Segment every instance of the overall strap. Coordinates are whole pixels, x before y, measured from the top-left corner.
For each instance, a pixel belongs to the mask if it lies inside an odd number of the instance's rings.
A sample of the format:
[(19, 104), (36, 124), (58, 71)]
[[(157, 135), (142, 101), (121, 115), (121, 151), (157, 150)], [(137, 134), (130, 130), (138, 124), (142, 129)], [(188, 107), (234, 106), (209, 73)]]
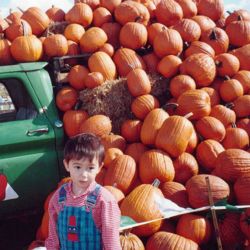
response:
[(102, 185), (97, 184), (94, 190), (88, 194), (90, 195), (87, 196), (87, 199), (86, 204), (87, 208), (91, 209), (95, 206), (97, 199), (98, 196), (100, 192), (101, 186)]
[(60, 187), (58, 200), (59, 204), (62, 204), (66, 199), (66, 193), (65, 186), (68, 184), (66, 183), (64, 184)]

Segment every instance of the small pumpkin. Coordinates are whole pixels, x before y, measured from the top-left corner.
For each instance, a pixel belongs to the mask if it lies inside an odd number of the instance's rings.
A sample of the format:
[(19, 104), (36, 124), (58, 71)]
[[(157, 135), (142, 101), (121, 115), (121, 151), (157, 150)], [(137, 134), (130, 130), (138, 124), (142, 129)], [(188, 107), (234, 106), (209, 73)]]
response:
[(67, 39), (61, 34), (54, 34), (49, 36), (44, 40), (43, 45), (45, 54), (49, 57), (59, 56), (63, 56), (67, 54), (68, 50), (68, 46)]
[(145, 250), (143, 243), (140, 239), (140, 238), (136, 236), (136, 235), (129, 232), (123, 232), (125, 233), (120, 234), (120, 243), (123, 250)]
[(134, 119), (126, 119), (121, 125), (121, 135), (127, 140), (125, 141), (132, 142), (136, 142), (140, 141), (140, 135), (141, 131), (142, 123), (140, 120)]
[(111, 22), (112, 22), (112, 15), (109, 10), (103, 7), (97, 7), (93, 12), (93, 25), (97, 27), (101, 27), (104, 23)]
[(68, 80), (70, 85), (77, 90), (82, 90), (85, 86), (85, 81), (89, 72), (88, 68), (84, 67), (86, 66), (78, 65), (74, 65), (70, 70), (68, 76)]
[(108, 168), (112, 161), (118, 156), (123, 154), (123, 153), (120, 149), (116, 148), (109, 148), (105, 151), (104, 166), (104, 167)]
[(70, 87), (62, 87), (64, 88), (60, 89), (56, 96), (56, 104), (57, 106), (60, 110), (65, 112), (66, 111), (72, 109), (75, 104), (76, 104), (78, 96), (77, 92), (74, 88)]
[(51, 20), (55, 22), (60, 22), (64, 21), (65, 13), (61, 8), (55, 7), (53, 4), (52, 7), (47, 10), (46, 13)]
[(164, 56), (160, 61), (157, 66), (157, 71), (163, 75), (164, 77), (169, 78), (173, 77), (174, 76), (179, 72), (179, 68), (182, 62), (182, 60), (178, 57), (174, 55), (166, 55), (168, 56)]
[(107, 135), (103, 135), (101, 139), (103, 145), (106, 151), (107, 150), (110, 148), (117, 148), (121, 150), (123, 152), (125, 150), (126, 146), (126, 141), (123, 136), (116, 134), (111, 134), (113, 133)]
[(70, 23), (72, 24), (68, 24), (64, 30), (64, 36), (69, 40), (71, 40), (79, 44), (80, 40), (82, 36), (85, 32), (85, 30), (83, 26), (79, 24), (75, 23)]

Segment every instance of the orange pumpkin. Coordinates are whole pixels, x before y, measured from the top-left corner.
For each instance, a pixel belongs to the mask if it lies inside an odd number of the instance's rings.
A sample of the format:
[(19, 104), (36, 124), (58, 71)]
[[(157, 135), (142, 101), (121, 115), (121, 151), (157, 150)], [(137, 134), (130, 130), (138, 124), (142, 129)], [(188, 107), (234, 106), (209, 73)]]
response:
[(109, 23), (104, 23), (101, 27), (107, 35), (108, 39), (107, 42), (109, 43), (116, 49), (120, 46), (119, 41), (119, 35), (121, 27), (121, 25), (119, 23), (115, 22), (111, 22)]
[(125, 154), (129, 155), (134, 159), (136, 163), (139, 163), (139, 161), (143, 153), (147, 151), (148, 149), (143, 143), (139, 143), (139, 142), (137, 143), (132, 143), (127, 145), (125, 152)]
[(107, 9), (112, 13), (113, 13), (116, 7), (120, 4), (121, 4), (122, 0), (100, 0), (100, 6), (105, 8)]
[(62, 87), (64, 88), (60, 89), (56, 96), (56, 104), (59, 109), (64, 112), (73, 108), (77, 101), (78, 95), (76, 91), (76, 90), (71, 87)]
[(74, 65), (70, 70), (68, 76), (68, 80), (70, 85), (77, 90), (82, 90), (85, 86), (85, 81), (89, 72), (88, 68), (84, 67), (86, 66), (78, 65)]
[(163, 24), (158, 22), (154, 22), (156, 23), (153, 23), (147, 26), (148, 38), (148, 40), (149, 44), (153, 45), (154, 38), (155, 38), (157, 34), (161, 32), (164, 29), (168, 29), (166, 28), (168, 27)]
[(62, 9), (59, 8), (54, 6), (53, 4), (52, 7), (47, 10), (46, 13), (51, 20), (55, 22), (60, 22), (64, 21), (65, 13)]
[(64, 30), (64, 33), (63, 33), (65, 37), (69, 40), (71, 40), (77, 43), (79, 43), (82, 36), (85, 32), (85, 30), (83, 26), (79, 24), (75, 23), (70, 23), (72, 24), (68, 24)]
[(102, 115), (93, 115), (84, 121), (80, 127), (80, 132), (83, 133), (92, 133), (98, 136), (102, 137), (103, 135), (107, 135), (111, 133), (112, 127), (111, 121), (108, 116)]
[(125, 233), (120, 234), (120, 244), (123, 250), (145, 250), (144, 246), (142, 242), (139, 237), (136, 236), (136, 235), (129, 232), (123, 232)]
[(190, 18), (197, 15), (197, 8), (196, 3), (191, 0), (176, 0), (177, 3), (181, 6), (183, 13), (183, 17), (186, 18)]
[(90, 72), (92, 73), (88, 73), (85, 79), (85, 82), (84, 83), (87, 88), (94, 88), (99, 86), (103, 84), (104, 83), (104, 79), (103, 75), (99, 72)]
[(13, 63), (13, 59), (12, 57), (10, 47), (11, 49), (11, 45), (10, 41), (9, 41), (2, 36), (0, 38), (0, 65), (4, 65)]
[(114, 197), (118, 204), (121, 204), (122, 201), (125, 197), (122, 191), (114, 186), (104, 186), (104, 188), (108, 190)]
[(133, 158), (127, 155), (119, 155), (113, 160), (107, 170), (106, 174), (104, 178), (104, 185), (109, 185), (113, 186), (114, 185), (119, 189), (125, 194), (127, 194), (130, 190), (131, 186), (133, 183), (135, 179), (137, 174), (136, 171), (136, 164)]
[(166, 55), (168, 56), (164, 56), (160, 61), (157, 66), (157, 71), (163, 75), (164, 77), (169, 78), (170, 78), (176, 75), (179, 71), (179, 66), (181, 65), (182, 61), (179, 57), (172, 55)]
[(105, 151), (104, 166), (104, 167), (108, 168), (112, 161), (118, 156), (123, 154), (123, 153), (120, 149), (116, 148), (109, 148)]
[(233, 103), (233, 108), (232, 108), (236, 114), (237, 118), (241, 118), (246, 117), (250, 115), (250, 95), (245, 95), (238, 97)]
[(244, 94), (247, 94), (250, 89), (250, 71), (245, 70), (241, 70), (237, 72), (233, 77), (233, 79), (235, 79), (239, 81), (242, 85), (243, 86)]
[(93, 25), (97, 27), (101, 27), (104, 23), (111, 22), (112, 22), (112, 15), (109, 10), (103, 7), (100, 7), (96, 8), (93, 12)]
[(202, 53), (206, 54), (212, 57), (212, 59), (215, 55), (215, 52), (213, 48), (208, 44), (204, 42), (200, 41), (193, 41), (188, 47), (185, 51), (184, 53), (185, 57), (186, 58), (193, 54)]
[(205, 15), (195, 15), (197, 16), (193, 16), (191, 19), (197, 22), (199, 25), (201, 29), (201, 34), (202, 34), (208, 30), (209, 30), (216, 27), (216, 25), (214, 21), (212, 19)]
[(125, 120), (121, 125), (121, 135), (129, 142), (136, 142), (140, 140), (140, 135), (142, 124), (143, 123), (139, 120), (133, 120), (127, 119), (129, 120)]
[(64, 113), (63, 118), (64, 130), (69, 137), (77, 135), (80, 131), (80, 127), (83, 122), (88, 118), (88, 113), (82, 110), (68, 110)]
[(44, 40), (43, 45), (45, 54), (49, 57), (59, 56), (63, 56), (67, 54), (68, 50), (68, 45), (67, 40), (63, 35), (59, 34), (55, 34), (51, 35)]
[(117, 148), (121, 150), (123, 152), (125, 150), (126, 146), (126, 140), (121, 135), (115, 134), (110, 134), (106, 135), (103, 135), (101, 139), (102, 143), (104, 146), (105, 150), (108, 150), (110, 148)]
[(248, 173), (244, 175), (243, 175), (238, 178), (234, 184), (233, 188), (234, 188), (235, 195), (237, 200), (237, 204), (244, 205), (246, 205), (250, 203), (249, 184), (250, 186), (250, 174)]

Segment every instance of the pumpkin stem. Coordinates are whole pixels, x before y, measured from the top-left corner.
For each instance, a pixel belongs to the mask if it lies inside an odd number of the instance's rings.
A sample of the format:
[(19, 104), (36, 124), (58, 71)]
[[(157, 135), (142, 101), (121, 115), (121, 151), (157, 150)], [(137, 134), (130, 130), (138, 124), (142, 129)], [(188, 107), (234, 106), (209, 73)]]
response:
[(3, 40), (5, 37), (4, 33), (0, 33), (0, 40)]
[(223, 64), (221, 61), (215, 60), (215, 63), (216, 67), (220, 68), (224, 65)]
[(184, 43), (184, 50), (190, 47), (190, 42), (189, 44), (186, 40)]
[(79, 110), (82, 106), (83, 102), (79, 99), (79, 101), (78, 99), (74, 107), (74, 110)]
[(227, 75), (224, 76), (225, 80), (230, 80), (231, 78)]
[(175, 111), (179, 105), (176, 103), (167, 103), (163, 105), (160, 107), (166, 111), (170, 108), (171, 109)]
[(157, 187), (159, 187), (160, 183), (160, 180), (156, 178), (153, 182), (152, 185), (152, 186)]
[(28, 36), (28, 29), (26, 23), (22, 20), (21, 19), (21, 23), (23, 31), (23, 36)]
[(209, 39), (212, 40), (217, 40), (218, 38), (216, 33), (214, 29), (213, 29), (210, 35), (209, 34)]
[(124, 237), (128, 238), (130, 233), (131, 229), (127, 229), (122, 232), (122, 233), (124, 236)]
[(184, 116), (187, 120), (188, 119), (193, 116), (193, 112), (188, 112), (190, 113), (188, 113)]
[(23, 13), (24, 13), (24, 10), (22, 9), (18, 6), (17, 8)]
[(243, 19), (241, 15), (239, 15), (238, 14), (237, 21), (243, 21)]
[(231, 123), (231, 127), (233, 128), (237, 128), (236, 123), (232, 122), (234, 123)]
[(162, 26), (161, 31), (163, 31), (167, 30), (166, 26)]
[(225, 103), (225, 107), (230, 108), (228, 109), (232, 109), (235, 105), (231, 102), (226, 104)]
[(228, 13), (230, 15), (234, 12), (228, 11), (225, 12)]
[(137, 16), (135, 19), (135, 22), (138, 22), (142, 20), (142, 17), (141, 16)]

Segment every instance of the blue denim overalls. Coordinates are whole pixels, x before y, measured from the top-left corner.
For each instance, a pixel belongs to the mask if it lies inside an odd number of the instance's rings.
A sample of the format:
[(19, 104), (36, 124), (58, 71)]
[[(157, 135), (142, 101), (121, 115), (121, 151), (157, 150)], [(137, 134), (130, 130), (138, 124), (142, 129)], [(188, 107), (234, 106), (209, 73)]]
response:
[(95, 190), (90, 193), (87, 197), (86, 206), (79, 207), (65, 206), (64, 203), (66, 199), (66, 192), (64, 187), (66, 184), (61, 187), (59, 194), (59, 202), (63, 207), (61, 211), (59, 212), (57, 226), (60, 245), (61, 250), (102, 250), (101, 238), (101, 234), (99, 230), (96, 226), (93, 219), (92, 213), (92, 209), (95, 205), (101, 186), (97, 184)]

